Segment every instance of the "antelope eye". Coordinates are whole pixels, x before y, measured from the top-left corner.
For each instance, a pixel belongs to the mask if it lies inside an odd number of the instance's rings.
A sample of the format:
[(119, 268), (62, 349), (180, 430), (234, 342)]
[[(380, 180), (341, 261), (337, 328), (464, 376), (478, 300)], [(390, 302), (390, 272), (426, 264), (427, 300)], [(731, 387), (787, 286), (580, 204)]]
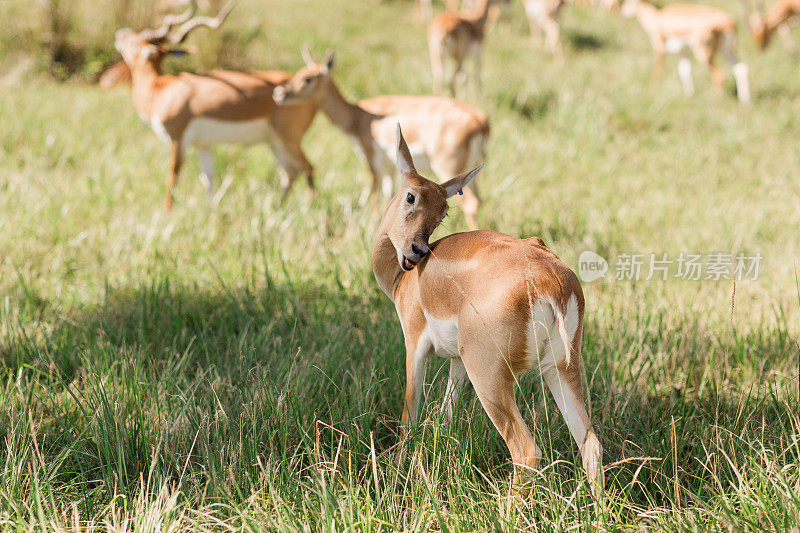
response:
[(304, 80), (306, 84), (310, 84), (314, 79), (313, 77), (310, 76), (306, 77), (305, 80)]
[(413, 204), (415, 200), (415, 196), (410, 192), (408, 193), (407, 194), (406, 199), (409, 204)]

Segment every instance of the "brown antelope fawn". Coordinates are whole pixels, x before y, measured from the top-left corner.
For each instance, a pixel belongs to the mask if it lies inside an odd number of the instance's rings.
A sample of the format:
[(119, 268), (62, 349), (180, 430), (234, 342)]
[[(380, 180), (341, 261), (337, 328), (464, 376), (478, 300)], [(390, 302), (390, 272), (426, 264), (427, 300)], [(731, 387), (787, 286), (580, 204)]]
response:
[(711, 73), (715, 94), (721, 94), (724, 74), (715, 62), (717, 53), (721, 52), (730, 65), (735, 79), (738, 99), (742, 103), (749, 103), (750, 97), (747, 66), (737, 58), (735, 50), (736, 26), (732, 17), (722, 10), (708, 6), (693, 4), (672, 4), (659, 9), (643, 0), (626, 0), (621, 9), (622, 16), (626, 18), (636, 17), (649, 37), (655, 56), (654, 77), (659, 77), (663, 68), (663, 57), (666, 52), (682, 55), (678, 65), (678, 72), (687, 96), (694, 94), (694, 87), (691, 70), (691, 62), (687, 53), (691, 52), (699, 62), (707, 65)]
[(426, 357), (433, 354), (450, 358), (450, 371), (442, 411), (449, 420), (459, 394), (467, 381), (471, 382), (481, 404), (507, 444), (515, 467), (515, 482), (525, 469), (536, 468), (542, 454), (523, 418), (515, 400), (516, 377), (531, 368), (541, 372), (579, 448), (594, 496), (599, 497), (603, 487), (602, 449), (585, 408), (580, 370), (584, 299), (578, 277), (537, 238), (518, 239), (492, 231), (475, 231), (450, 235), (429, 244), (429, 238), (448, 211), (448, 198), (458, 193), (475, 177), (482, 165), (438, 185), (417, 174), (408, 146), (397, 124), (397, 167), (403, 177), (403, 184), (386, 209), (374, 243), (372, 259), (374, 275), (381, 289), (394, 302), (405, 338), (406, 356), (406, 392), (401, 425), (404, 433), (416, 422), (425, 372)]
[(465, 85), (466, 77), (463, 64), (471, 57), (473, 64), (473, 81), (478, 92), (481, 88), (480, 69), (482, 46), (490, 7), (495, 0), (480, 0), (474, 10), (466, 11), (447, 11), (436, 16), (428, 27), (428, 42), (433, 81), (433, 94), (441, 95), (445, 74), (445, 64), (448, 57), (452, 60), (454, 67), (448, 82), (451, 96), (456, 95), (456, 84)]
[[(275, 101), (288, 107), (298, 102), (311, 102), (322, 110), (336, 126), (351, 138), (356, 148), (367, 160), (372, 178), (373, 194), (381, 187), (385, 196), (390, 197), (394, 192), (395, 171), (392, 161), (396, 158), (394, 125), (400, 120), (405, 124), (412, 151), (427, 168), (441, 178), (460, 173), (484, 159), (490, 129), (485, 113), (474, 107), (454, 99), (431, 96), (386, 95), (350, 103), (342, 96), (332, 78), (333, 55), (330, 51), (323, 63), (317, 63), (305, 48), (302, 53), (306, 66), (298, 71), (291, 79), (275, 89)], [(478, 198), (477, 189), (471, 187), (464, 190), (460, 200), (469, 226), (474, 229), (477, 225)]]
[(303, 153), (300, 144), (315, 115), (315, 105), (308, 103), (290, 108), (278, 107), (272, 99), (273, 87), (291, 78), (288, 73), (277, 71), (253, 71), (249, 72), (213, 71), (204, 75), (185, 73), (175, 76), (161, 74), (161, 63), (167, 55), (182, 52), (168, 46), (181, 44), (193, 29), (203, 26), (215, 29), (224, 21), (233, 5), (229, 3), (215, 18), (193, 16), (197, 6), (193, 2), (184, 14), (166, 16), (160, 27), (137, 32), (124, 28), (116, 32), (115, 45), (131, 71), (133, 103), (141, 118), (150, 125), (160, 139), (170, 144), (172, 155), (165, 204), (168, 211), (173, 203), (173, 191), (183, 162), (186, 149), (191, 146), (197, 149), (202, 172), (201, 179), (207, 187), (210, 197), (215, 200), (214, 185), (215, 174), (212, 147), (220, 143), (250, 144), (264, 142), (269, 144), (282, 170), (283, 195), (284, 199), (298, 175), (302, 172), (313, 189), (313, 169)]

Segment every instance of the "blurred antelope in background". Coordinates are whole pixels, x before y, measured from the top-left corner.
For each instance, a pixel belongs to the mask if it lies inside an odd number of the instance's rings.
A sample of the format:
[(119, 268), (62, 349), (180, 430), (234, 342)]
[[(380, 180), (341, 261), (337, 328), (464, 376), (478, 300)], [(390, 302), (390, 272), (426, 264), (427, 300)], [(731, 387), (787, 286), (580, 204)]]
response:
[(746, 5), (750, 11), (749, 22), (752, 35), (759, 48), (763, 50), (769, 45), (772, 35), (777, 31), (783, 42), (785, 49), (792, 54), (796, 54), (796, 47), (790, 33), (790, 26), (796, 22), (800, 16), (800, 0), (778, 0), (762, 15), (763, 9), (757, 10), (747, 1)]
[[(103, 70), (97, 81), (100, 88), (106, 90), (110, 89), (119, 85), (129, 85), (131, 82), (131, 72), (124, 60), (119, 60)], [(158, 10), (163, 15), (169, 16), (169, 12), (184, 8), (191, 4), (190, 0), (162, 0), (158, 5)], [(202, 1), (196, 0), (201, 9), (210, 10), (209, 0)], [(220, 0), (214, 0), (215, 4)], [(132, 4), (128, 7), (132, 8)]]
[(436, 16), (428, 27), (428, 42), (433, 81), (433, 94), (441, 95), (445, 76), (445, 64), (448, 58), (453, 62), (453, 70), (448, 82), (451, 96), (455, 96), (457, 84), (466, 85), (466, 75), (464, 71), (464, 62), (471, 58), (473, 65), (473, 81), (477, 91), (481, 89), (480, 71), (481, 67), (481, 55), (489, 9), (494, 0), (478, 0), (478, 5), (471, 11), (447, 11)]
[[(430, 21), (433, 16), (433, 0), (415, 0), (417, 16), (422, 22)], [(455, 10), (459, 9), (459, 0), (445, 0), (445, 4), (448, 10)]]
[(539, 371), (549, 388), (580, 451), (593, 494), (599, 499), (603, 488), (602, 449), (585, 407), (580, 370), (584, 298), (578, 278), (539, 238), (519, 239), (488, 230), (453, 234), (429, 244), (429, 238), (448, 212), (447, 200), (468, 185), (483, 165), (438, 184), (419, 175), (398, 123), (397, 128), (397, 166), (404, 179), (401, 188), (388, 205), (374, 241), (372, 260), (374, 275), (381, 289), (395, 304), (406, 344), (406, 391), (401, 425), (403, 434), (417, 421), (427, 357), (433, 354), (450, 359), (449, 378), (442, 407), (443, 415), (450, 421), (459, 396), (467, 382), (471, 382), (481, 404), (508, 447), (514, 464), (514, 480), (517, 484), (525, 470), (536, 469), (542, 455), (515, 401), (515, 387), (519, 376), (529, 370)]
[(737, 95), (740, 102), (747, 104), (750, 100), (747, 66), (738, 59), (735, 50), (736, 26), (732, 17), (722, 10), (708, 6), (693, 4), (672, 4), (659, 9), (643, 0), (626, 0), (621, 9), (622, 15), (627, 18), (636, 17), (650, 39), (655, 55), (653, 75), (659, 77), (663, 69), (663, 59), (665, 52), (681, 54), (678, 66), (678, 72), (686, 94), (690, 95), (695, 94), (688, 51), (692, 53), (699, 62), (707, 65), (711, 73), (715, 94), (721, 94), (724, 75), (714, 58), (720, 50), (731, 67), (737, 88)]
[(136, 32), (126, 28), (117, 31), (114, 43), (131, 71), (134, 106), (143, 120), (151, 125), (157, 136), (171, 145), (172, 159), (168, 179), (165, 206), (168, 211), (173, 203), (173, 192), (188, 146), (197, 148), (204, 183), (212, 200), (218, 200), (214, 190), (215, 173), (212, 146), (221, 143), (235, 143), (248, 144), (264, 142), (269, 144), (282, 170), (283, 195), (284, 199), (298, 175), (302, 172), (313, 189), (313, 169), (301, 149), (300, 143), (316, 112), (315, 106), (311, 103), (289, 108), (278, 107), (272, 99), (273, 87), (291, 78), (288, 73), (276, 71), (253, 71), (249, 72), (213, 71), (205, 75), (185, 73), (175, 76), (161, 74), (161, 63), (168, 54), (182, 54), (182, 50), (168, 47), (182, 43), (193, 30), (200, 27), (218, 28), (233, 7), (232, 3), (227, 4), (216, 17), (193, 17), (197, 6), (193, 2), (183, 14), (166, 16), (159, 27)]
[[(291, 80), (275, 88), (274, 100), (288, 107), (299, 102), (316, 104), (335, 125), (351, 138), (356, 148), (367, 160), (372, 178), (373, 194), (381, 187), (386, 198), (392, 195), (395, 187), (395, 171), (393, 163), (396, 156), (395, 125), (402, 120), (411, 143), (411, 150), (423, 165), (441, 179), (460, 173), (484, 159), (489, 135), (489, 124), (485, 112), (455, 99), (432, 96), (386, 95), (351, 103), (344, 99), (331, 77), (334, 56), (331, 51), (320, 65), (304, 48), (303, 55), (306, 66), (298, 71)], [(476, 228), (479, 199), (475, 188), (467, 188), (459, 198), (469, 226)]]
[(557, 20), (562, 7), (566, 2), (566, 0), (524, 0), (524, 5), (530, 28), (531, 38), (534, 39), (537, 34), (544, 33), (544, 41), (546, 49), (556, 58), (562, 57), (562, 51), (560, 39), (560, 27)]

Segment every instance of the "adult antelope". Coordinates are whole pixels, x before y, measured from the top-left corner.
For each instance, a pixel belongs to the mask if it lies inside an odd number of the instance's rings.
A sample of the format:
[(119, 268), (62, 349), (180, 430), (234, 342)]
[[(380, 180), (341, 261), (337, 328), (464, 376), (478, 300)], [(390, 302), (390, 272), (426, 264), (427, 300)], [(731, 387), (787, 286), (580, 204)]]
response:
[[(386, 95), (350, 103), (342, 96), (331, 76), (333, 65), (333, 53), (329, 52), (323, 64), (317, 63), (305, 48), (302, 53), (306, 66), (298, 71), (290, 80), (277, 87), (274, 92), (275, 101), (288, 107), (298, 102), (310, 102), (318, 106), (334, 124), (352, 139), (355, 146), (366, 158), (372, 178), (374, 194), (381, 186), (384, 195), (389, 198), (395, 189), (394, 166), (395, 152), (394, 126), (399, 120), (405, 125), (412, 151), (422, 164), (440, 178), (460, 173), (484, 159), (489, 133), (489, 124), (485, 112), (455, 99), (431, 96)], [(477, 225), (479, 199), (475, 187), (464, 189), (460, 200), (469, 226), (474, 229)]]
[(406, 352), (406, 390), (401, 425), (404, 435), (417, 420), (427, 356), (434, 354), (450, 358), (449, 378), (441, 411), (449, 421), (463, 386), (470, 380), (482, 406), (507, 444), (515, 467), (514, 480), (519, 481), (520, 470), (536, 468), (542, 454), (523, 418), (515, 400), (516, 377), (531, 368), (541, 372), (579, 448), (595, 497), (603, 488), (602, 450), (584, 405), (580, 364), (584, 303), (582, 289), (576, 276), (538, 238), (518, 239), (489, 230), (452, 234), (430, 244), (428, 239), (448, 211), (447, 199), (462, 190), (484, 165), (461, 174), (439, 185), (418, 174), (398, 123), (397, 130), (397, 166), (403, 177), (403, 184), (386, 209), (374, 243), (372, 261), (374, 274), (380, 288), (394, 302), (404, 335)]
[(762, 14), (755, 10), (750, 14), (749, 21), (751, 32), (755, 42), (762, 50), (766, 49), (770, 42), (772, 35), (777, 31), (780, 36), (787, 51), (791, 53), (796, 53), (796, 48), (790, 33), (790, 24), (795, 23), (800, 16), (800, 0), (778, 0), (766, 13)]
[(214, 71), (204, 75), (185, 73), (175, 76), (161, 74), (161, 63), (168, 54), (183, 53), (169, 47), (183, 42), (192, 30), (202, 26), (217, 29), (225, 19), (234, 4), (228, 3), (215, 18), (194, 17), (196, 6), (193, 1), (184, 14), (166, 16), (160, 27), (137, 32), (127, 28), (116, 31), (115, 44), (131, 72), (134, 106), (143, 120), (151, 125), (158, 137), (170, 144), (172, 155), (165, 204), (168, 211), (173, 203), (173, 192), (188, 146), (197, 148), (202, 172), (200, 176), (213, 200), (215, 172), (211, 147), (222, 142), (247, 144), (265, 142), (269, 144), (282, 170), (282, 184), (285, 198), (299, 173), (303, 174), (313, 189), (313, 168), (301, 150), (300, 143), (316, 112), (314, 105), (310, 103), (290, 108), (277, 107), (272, 97), (274, 87), (290, 78), (289, 73), (276, 71), (254, 71), (250, 72)]
[(530, 28), (531, 38), (534, 39), (536, 34), (544, 33), (545, 48), (555, 57), (559, 59), (562, 55), (562, 51), (560, 39), (560, 27), (558, 21), (559, 12), (567, 0), (524, 0), (524, 5)]
[(688, 56), (689, 50), (699, 62), (705, 64), (710, 68), (715, 94), (721, 94), (724, 75), (714, 59), (719, 50), (731, 66), (737, 89), (737, 95), (740, 102), (747, 104), (750, 100), (747, 66), (737, 58), (735, 51), (735, 37), (736, 26), (732, 17), (722, 10), (708, 6), (693, 4), (672, 4), (659, 9), (643, 0), (626, 0), (621, 9), (622, 16), (626, 18), (636, 17), (649, 37), (655, 54), (654, 77), (659, 77), (663, 69), (663, 57), (666, 52), (681, 54), (678, 66), (678, 71), (685, 93), (689, 96), (695, 93), (691, 70), (691, 62)]
[(468, 59), (472, 59), (474, 71), (473, 75), (475, 87), (479, 92), (481, 86), (480, 73), (481, 52), (490, 6), (495, 0), (480, 0), (474, 10), (466, 11), (447, 11), (436, 16), (428, 27), (428, 42), (433, 80), (433, 94), (441, 95), (445, 72), (445, 63), (447, 56), (453, 61), (454, 67), (448, 83), (451, 95), (455, 96), (456, 83), (462, 84), (466, 79), (464, 64)]

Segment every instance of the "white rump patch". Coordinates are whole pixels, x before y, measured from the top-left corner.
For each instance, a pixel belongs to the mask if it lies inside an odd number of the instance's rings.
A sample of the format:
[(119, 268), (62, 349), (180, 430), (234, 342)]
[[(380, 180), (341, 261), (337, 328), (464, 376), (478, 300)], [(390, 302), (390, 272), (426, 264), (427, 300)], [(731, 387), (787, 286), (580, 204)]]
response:
[(533, 362), (532, 366), (546, 372), (564, 359), (570, 364), (572, 343), (579, 325), (578, 303), (574, 293), (568, 301), (566, 309), (563, 316), (560, 307), (555, 300), (539, 298), (533, 303), (532, 318), (528, 333), (528, 353)]
[(573, 294), (568, 301), (565, 316), (565, 328), (571, 342), (574, 338), (579, 324), (578, 303), (575, 295)]

